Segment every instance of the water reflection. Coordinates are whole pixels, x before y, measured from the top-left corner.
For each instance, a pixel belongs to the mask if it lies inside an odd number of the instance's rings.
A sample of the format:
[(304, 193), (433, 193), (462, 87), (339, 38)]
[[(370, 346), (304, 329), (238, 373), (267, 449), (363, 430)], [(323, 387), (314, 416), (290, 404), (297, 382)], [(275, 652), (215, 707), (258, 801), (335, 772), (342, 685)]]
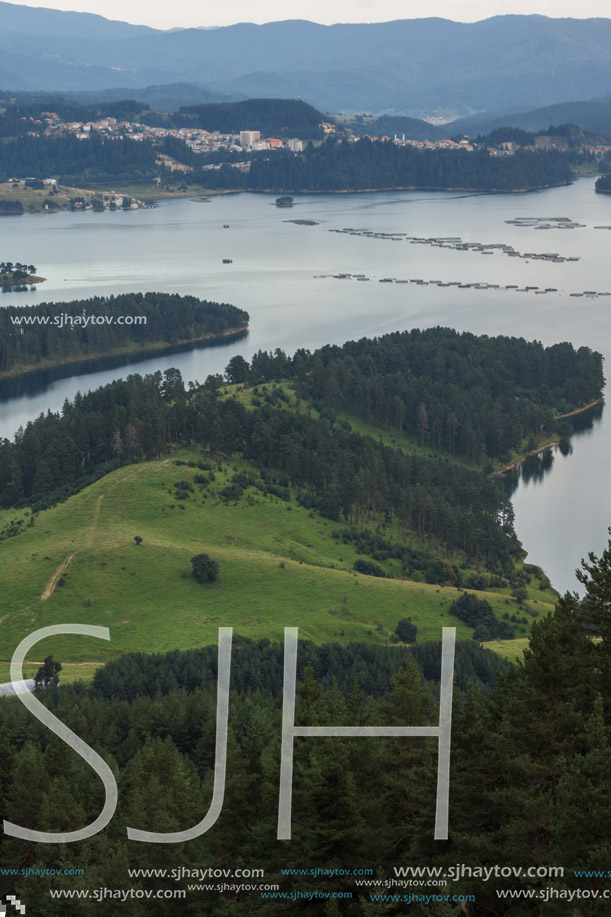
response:
[(511, 497), (517, 489), (520, 482), (524, 485), (530, 484), (535, 485), (540, 484), (553, 468), (555, 459), (558, 454), (565, 458), (573, 454), (573, 439), (591, 435), (602, 419), (604, 404), (600, 403), (583, 413), (570, 417), (570, 423), (573, 431), (571, 439), (545, 449), (533, 455), (528, 456), (523, 462), (506, 472), (502, 480), (505, 493)]
[(28, 292), (36, 292), (36, 286), (20, 283), (16, 283), (14, 284), (1, 284), (0, 289), (3, 293)]
[[(31, 372), (19, 377), (0, 380), (0, 403), (6, 403), (15, 398), (34, 397), (47, 389), (52, 383), (62, 379), (110, 370), (149, 360), (157, 352), (149, 350), (134, 354), (124, 354), (107, 357), (68, 363), (62, 366)], [(248, 338), (248, 329), (225, 337), (219, 341), (201, 341), (175, 345), (158, 353), (168, 359), (173, 355), (213, 347), (223, 348), (233, 346), (236, 342)]]

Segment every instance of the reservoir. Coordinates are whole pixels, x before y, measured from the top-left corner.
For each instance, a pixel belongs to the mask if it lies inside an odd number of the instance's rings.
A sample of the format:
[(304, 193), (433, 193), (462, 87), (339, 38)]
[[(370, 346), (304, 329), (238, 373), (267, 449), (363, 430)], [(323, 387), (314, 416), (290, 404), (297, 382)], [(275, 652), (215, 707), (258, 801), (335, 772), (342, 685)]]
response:
[[(457, 192), (382, 192), (296, 196), (292, 209), (274, 207), (274, 194), (224, 194), (202, 201), (183, 199), (162, 202), (153, 209), (127, 212), (38, 214), (0, 219), (1, 258), (35, 264), (47, 281), (33, 292), (1, 294), (0, 305), (26, 305), (44, 301), (64, 301), (136, 291), (169, 291), (233, 304), (251, 313), (248, 336), (220, 347), (191, 347), (130, 362), (122, 358), (0, 382), (0, 437), (12, 437), (18, 428), (45, 410), (59, 410), (67, 398), (133, 372), (145, 373), (177, 366), (187, 382), (221, 371), (236, 352), (249, 358), (258, 350), (308, 348), (415, 327), (447, 326), (486, 335), (506, 334), (551, 344), (564, 341), (598, 350), (611, 362), (611, 296), (610, 245), (611, 227), (611, 195), (594, 194), (594, 179), (580, 179), (570, 186), (523, 194), (492, 194)], [(532, 562), (542, 566), (560, 591), (577, 589), (574, 570), (589, 551), (600, 553), (607, 543), (611, 514), (611, 489), (608, 485), (611, 425), (603, 409), (578, 422), (571, 450), (547, 452), (522, 466), (510, 483), (518, 533)]]

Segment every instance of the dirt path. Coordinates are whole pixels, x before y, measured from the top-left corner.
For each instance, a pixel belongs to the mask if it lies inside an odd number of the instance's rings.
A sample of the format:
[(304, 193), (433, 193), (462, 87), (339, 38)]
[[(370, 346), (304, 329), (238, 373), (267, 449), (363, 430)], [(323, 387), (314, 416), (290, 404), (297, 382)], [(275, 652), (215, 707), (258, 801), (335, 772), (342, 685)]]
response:
[(599, 404), (603, 403), (604, 399), (601, 395), (601, 397), (590, 403), (581, 408), (579, 408), (567, 413), (558, 415), (555, 416), (554, 420), (558, 420), (563, 419), (577, 415), (587, 411), (592, 408)]
[(61, 563), (53, 574), (46, 586), (40, 598), (41, 603), (42, 602), (46, 601), (54, 592), (60, 578), (67, 569), (71, 561), (78, 552), (74, 552)]
[[(152, 467), (148, 464), (143, 467), (138, 468), (127, 473), (115, 481), (102, 493), (97, 498), (95, 502), (93, 511), (92, 522), (83, 547), (72, 553), (58, 566), (48, 582), (38, 602), (43, 602), (48, 600), (54, 592), (61, 577), (67, 570), (71, 562), (83, 549), (91, 547), (93, 543), (100, 515), (103, 498), (110, 493), (118, 486), (133, 476), (140, 473), (146, 468)], [(165, 460), (158, 465), (166, 464), (168, 460)]]

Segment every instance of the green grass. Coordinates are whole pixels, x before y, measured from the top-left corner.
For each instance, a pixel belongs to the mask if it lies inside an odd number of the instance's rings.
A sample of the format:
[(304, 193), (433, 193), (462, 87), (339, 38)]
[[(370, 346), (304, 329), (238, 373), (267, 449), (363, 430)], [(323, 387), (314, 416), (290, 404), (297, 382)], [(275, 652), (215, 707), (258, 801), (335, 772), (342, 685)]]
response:
[(500, 640), (486, 642), (482, 645), (487, 649), (490, 649), (513, 662), (515, 662), (523, 658), (524, 651), (527, 647), (529, 642), (527, 638), (515, 638), (517, 639), (500, 641)]
[(21, 201), (25, 212), (40, 212), (44, 210), (44, 201), (48, 199), (54, 202), (61, 209), (68, 209), (70, 199), (76, 197), (91, 198), (92, 193), (76, 187), (57, 186), (57, 193), (52, 194), (52, 185), (47, 186), (43, 189), (33, 189), (24, 187), (22, 180), (16, 188), (11, 182), (0, 183), (0, 199)]
[[(200, 461), (200, 453), (183, 451), (165, 459), (119, 469), (63, 503), (39, 514), (29, 527), (30, 510), (0, 511), (0, 532), (13, 520), (24, 519), (20, 534), (0, 542), (3, 587), (0, 602), (3, 653), (0, 668), (8, 677), (8, 659), (22, 638), (45, 625), (74, 622), (109, 627), (111, 642), (76, 636), (54, 637), (32, 649), (31, 658), (38, 662), (50, 653), (65, 663), (101, 663), (129, 651), (158, 652), (216, 643), (219, 626), (234, 626), (235, 632), (254, 638), (282, 639), (284, 626), (299, 626), (300, 636), (319, 643), (361, 641), (387, 643), (399, 619), (410, 616), (418, 627), (418, 640), (439, 639), (442, 626), (456, 626), (458, 637), (470, 637), (471, 629), (447, 613), (449, 607), (459, 594), (457, 590), (402, 579), (399, 561), (384, 564), (395, 579), (370, 577), (354, 573), (355, 549), (331, 537), (333, 532), (346, 526), (326, 520), (299, 506), (249, 488), (239, 502), (226, 504), (217, 495), (236, 469), (250, 471), (245, 462), (227, 462), (215, 481), (202, 489), (192, 481), (199, 470), (174, 464), (174, 459)], [(190, 576), (190, 557), (206, 551), (221, 564), (219, 581), (203, 587)], [(504, 591), (481, 593), (498, 613), (524, 613)], [(45, 602), (40, 597), (60, 565), (73, 554), (63, 581)], [(542, 613), (549, 609), (554, 595), (532, 590), (525, 605)], [(191, 481), (195, 492), (185, 501), (177, 501), (175, 485), (180, 480)], [(91, 677), (93, 669), (73, 667), (63, 678)], [(144, 539), (139, 547), (134, 540), (136, 534)], [(508, 656), (513, 646), (498, 650)]]
[[(63, 684), (69, 684), (80, 680), (87, 681), (91, 681), (96, 670), (100, 667), (100, 663), (80, 663), (68, 664), (64, 663), (60, 676), (60, 682)], [(23, 668), (25, 679), (33, 678), (37, 672), (42, 660), (38, 659), (35, 663), (26, 663)], [(11, 680), (10, 675), (10, 662), (0, 662), (0, 683), (5, 683)]]

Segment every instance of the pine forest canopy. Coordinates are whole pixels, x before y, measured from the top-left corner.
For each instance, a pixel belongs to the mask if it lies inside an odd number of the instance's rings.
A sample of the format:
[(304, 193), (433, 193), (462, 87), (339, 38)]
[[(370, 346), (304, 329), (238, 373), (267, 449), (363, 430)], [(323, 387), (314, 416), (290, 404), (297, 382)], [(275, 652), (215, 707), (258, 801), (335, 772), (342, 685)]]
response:
[[(242, 329), (249, 321), (248, 313), (234, 306), (201, 300), (196, 297), (162, 293), (133, 293), (107, 297), (97, 297), (65, 303), (40, 303), (25, 310), (11, 306), (0, 310), (0, 373), (9, 371), (14, 367), (31, 368), (41, 363), (57, 363), (109, 353), (127, 346), (144, 347), (162, 343), (168, 344), (225, 334), (231, 330)], [(83, 317), (92, 319), (86, 325)], [(121, 316), (121, 324), (115, 320)]]
[(249, 172), (244, 173), (225, 165), (217, 170), (199, 173), (194, 162), (193, 180), (210, 188), (268, 190), (291, 192), (387, 189), (400, 188), (508, 190), (522, 190), (567, 183), (572, 180), (572, 171), (569, 161), (559, 153), (519, 151), (511, 156), (492, 156), (486, 148), (473, 151), (443, 149), (425, 150), (364, 138), (357, 142), (351, 143), (329, 140), (317, 147), (308, 145), (302, 154), (295, 155), (285, 150), (276, 151), (271, 155), (253, 154)]
[(234, 102), (201, 104), (181, 107), (178, 112), (168, 115), (146, 113), (142, 120), (147, 124), (179, 128), (192, 127), (223, 133), (238, 133), (242, 130), (259, 130), (262, 137), (295, 137), (303, 139), (322, 139), (323, 133), (320, 122), (334, 120), (302, 101), (294, 99), (275, 99), (260, 98)]

